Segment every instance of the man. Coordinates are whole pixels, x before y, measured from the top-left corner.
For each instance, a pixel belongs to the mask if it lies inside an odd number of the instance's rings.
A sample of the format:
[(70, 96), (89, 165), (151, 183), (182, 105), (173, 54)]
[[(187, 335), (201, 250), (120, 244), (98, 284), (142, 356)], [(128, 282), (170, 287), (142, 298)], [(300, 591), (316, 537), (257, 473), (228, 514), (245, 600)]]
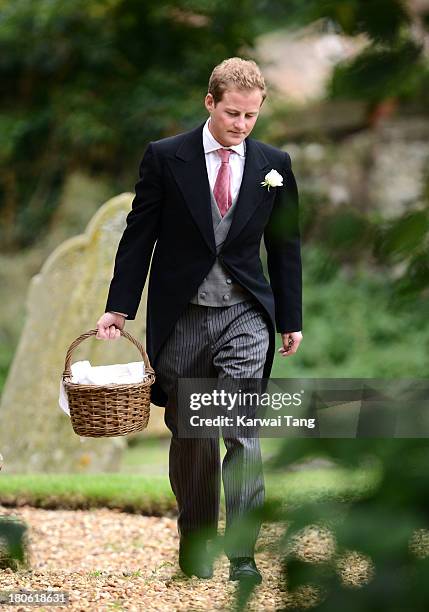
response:
[[(221, 477), (218, 439), (181, 438), (178, 434), (179, 409), (177, 387), (180, 378), (216, 378), (221, 382), (239, 378), (258, 379), (269, 377), (274, 354), (275, 330), (281, 333), (282, 346), (278, 351), (284, 356), (294, 355), (301, 341), (301, 266), (298, 215), (298, 194), (289, 154), (249, 137), (266, 95), (264, 80), (255, 62), (230, 57), (213, 69), (204, 103), (210, 115), (207, 121), (191, 131), (149, 143), (140, 166), (140, 175), (126, 228), (119, 244), (105, 312), (97, 323), (99, 339), (118, 339), (126, 318), (135, 318), (152, 259), (147, 302), (147, 351), (157, 378), (152, 390), (152, 402), (165, 408), (165, 422), (172, 433), (169, 462), (170, 481), (178, 503), (179, 565), (186, 575), (211, 578), (212, 565), (207, 552), (207, 541), (217, 533)], [(259, 527), (248, 529), (242, 539), (234, 537), (236, 529), (246, 514), (261, 507), (265, 498), (259, 438), (223, 437), (227, 450), (222, 467), (226, 507), (225, 551), (230, 561), (230, 579), (260, 582), (262, 578), (253, 558)], [(262, 235), (265, 241), (270, 285), (264, 276), (259, 256)], [(195, 534), (203, 534), (203, 540), (198, 540)]]

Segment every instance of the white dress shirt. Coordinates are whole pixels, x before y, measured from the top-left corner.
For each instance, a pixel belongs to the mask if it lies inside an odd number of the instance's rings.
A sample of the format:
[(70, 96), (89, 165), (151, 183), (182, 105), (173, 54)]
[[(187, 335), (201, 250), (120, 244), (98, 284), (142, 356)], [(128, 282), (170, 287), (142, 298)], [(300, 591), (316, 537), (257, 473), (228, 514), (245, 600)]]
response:
[(225, 147), (218, 142), (211, 133), (209, 128), (210, 116), (203, 127), (203, 144), (208, 178), (211, 189), (213, 190), (221, 161), (220, 157), (215, 149), (224, 148), (230, 149), (235, 152), (230, 155), (229, 162), (231, 170), (231, 195), (233, 202), (237, 196), (241, 185), (245, 161), (245, 144), (244, 139), (240, 144), (227, 147)]

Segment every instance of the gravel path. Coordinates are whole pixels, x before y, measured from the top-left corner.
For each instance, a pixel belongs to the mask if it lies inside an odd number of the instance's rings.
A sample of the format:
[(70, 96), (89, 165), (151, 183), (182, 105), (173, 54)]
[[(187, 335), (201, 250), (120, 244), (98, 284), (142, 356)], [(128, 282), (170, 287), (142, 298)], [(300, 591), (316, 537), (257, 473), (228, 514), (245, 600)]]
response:
[[(134, 515), (108, 509), (80, 510), (46, 510), (25, 506), (13, 509), (0, 506), (0, 514), (14, 515), (23, 519), (29, 527), (29, 557), (31, 570), (0, 570), (0, 590), (26, 589), (30, 590), (51, 589), (68, 591), (70, 600), (69, 607), (48, 606), (44, 608), (33, 606), (1, 606), (2, 611), (15, 612), (19, 610), (31, 612), (44, 609), (50, 612), (65, 610), (95, 611), (108, 610), (152, 611), (201, 610), (231, 610), (236, 586), (228, 580), (229, 562), (224, 555), (217, 559), (213, 580), (189, 579), (181, 573), (177, 561), (178, 538), (175, 519)], [(267, 611), (291, 606), (299, 601), (301, 605), (311, 605), (315, 594), (308, 589), (292, 597), (279, 588), (279, 563), (273, 551), (267, 552), (264, 547), (274, 547), (279, 535), (279, 526), (268, 525), (262, 528), (255, 559), (265, 579), (256, 589), (247, 608), (249, 610)], [(324, 542), (319, 533), (318, 548), (333, 547), (329, 537)]]

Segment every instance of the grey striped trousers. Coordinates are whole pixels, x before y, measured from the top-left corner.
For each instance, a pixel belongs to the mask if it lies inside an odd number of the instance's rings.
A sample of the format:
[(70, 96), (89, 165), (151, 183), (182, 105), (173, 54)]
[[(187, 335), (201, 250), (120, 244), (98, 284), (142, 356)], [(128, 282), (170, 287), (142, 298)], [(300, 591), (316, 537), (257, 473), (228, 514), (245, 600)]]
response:
[[(172, 433), (169, 456), (169, 474), (171, 486), (178, 504), (178, 534), (187, 534), (200, 531), (208, 538), (217, 536), (221, 483), (219, 438), (179, 438), (177, 423), (178, 412), (177, 385), (178, 378), (215, 378), (221, 383), (234, 378), (260, 379), (263, 375), (263, 369), (269, 342), (267, 323), (256, 302), (246, 301), (226, 307), (214, 307), (189, 304), (180, 317), (158, 356), (156, 366), (157, 380), (168, 396), (168, 401), (165, 411), (165, 423)], [(226, 517), (224, 544), (225, 552), (229, 558), (253, 555), (260, 528), (260, 521), (253, 522), (244, 530), (236, 529), (243, 521), (247, 512), (260, 508), (264, 501), (265, 491), (259, 438), (240, 437), (232, 438), (223, 436), (226, 452), (222, 465), (222, 477), (225, 495)]]

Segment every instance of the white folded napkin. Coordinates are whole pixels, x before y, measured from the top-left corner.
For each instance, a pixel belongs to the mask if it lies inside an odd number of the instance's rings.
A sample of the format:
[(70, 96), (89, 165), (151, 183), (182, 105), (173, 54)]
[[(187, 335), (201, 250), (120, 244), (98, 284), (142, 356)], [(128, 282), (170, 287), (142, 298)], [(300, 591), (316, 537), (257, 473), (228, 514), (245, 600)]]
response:
[[(92, 366), (88, 360), (75, 362), (71, 366), (71, 383), (102, 385), (109, 384), (125, 384), (143, 382), (145, 375), (145, 367), (143, 361), (124, 364), (117, 364), (105, 366)], [(59, 404), (60, 408), (70, 417), (67, 395), (65, 391), (62, 378), (60, 381)]]

